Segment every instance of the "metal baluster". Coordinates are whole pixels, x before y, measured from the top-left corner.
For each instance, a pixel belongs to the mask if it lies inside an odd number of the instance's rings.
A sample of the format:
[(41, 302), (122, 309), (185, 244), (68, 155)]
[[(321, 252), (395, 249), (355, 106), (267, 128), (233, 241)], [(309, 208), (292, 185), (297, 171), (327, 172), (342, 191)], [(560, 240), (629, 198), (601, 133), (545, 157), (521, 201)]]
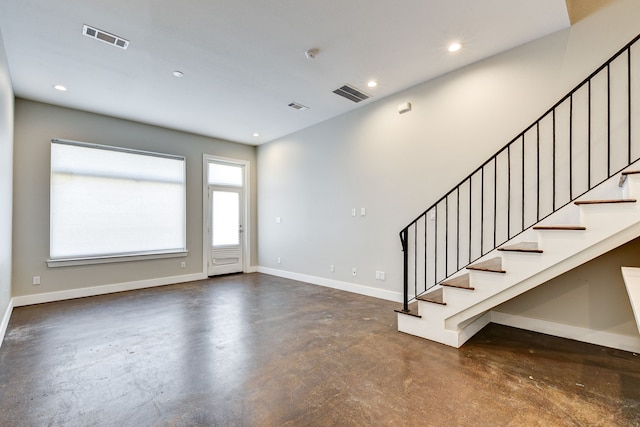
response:
[(525, 137), (523, 132), (522, 137), (522, 154), (521, 158), (522, 168), (522, 179), (521, 183), (522, 187), (522, 210), (521, 227), (520, 231), (524, 230), (525, 218)]
[(539, 222), (540, 220), (540, 120), (536, 124), (536, 140), (537, 138), (536, 144), (537, 166), (537, 170), (536, 174), (537, 178), (537, 188), (536, 217), (536, 221)]
[(570, 195), (569, 199), (573, 201), (573, 186), (572, 182), (573, 172), (573, 164), (572, 149), (573, 127), (573, 95), (571, 95), (569, 99), (570, 99), (569, 110), (569, 195)]
[(608, 63), (606, 67), (607, 75), (607, 177), (611, 177), (611, 102), (610, 79), (610, 67)]

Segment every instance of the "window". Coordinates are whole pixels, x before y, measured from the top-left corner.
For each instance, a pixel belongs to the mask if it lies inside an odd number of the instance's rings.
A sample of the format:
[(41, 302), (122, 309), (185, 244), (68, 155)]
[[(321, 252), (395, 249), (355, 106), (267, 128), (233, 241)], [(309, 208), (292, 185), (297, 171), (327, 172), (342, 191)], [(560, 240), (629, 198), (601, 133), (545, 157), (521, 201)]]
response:
[(209, 172), (208, 170), (208, 183), (212, 185), (240, 187), (244, 186), (244, 166), (217, 161), (212, 161), (208, 163)]
[(186, 253), (186, 208), (185, 157), (138, 151), (108, 146), (53, 139), (51, 147), (50, 229), (50, 260), (88, 259), (138, 256), (142, 255)]

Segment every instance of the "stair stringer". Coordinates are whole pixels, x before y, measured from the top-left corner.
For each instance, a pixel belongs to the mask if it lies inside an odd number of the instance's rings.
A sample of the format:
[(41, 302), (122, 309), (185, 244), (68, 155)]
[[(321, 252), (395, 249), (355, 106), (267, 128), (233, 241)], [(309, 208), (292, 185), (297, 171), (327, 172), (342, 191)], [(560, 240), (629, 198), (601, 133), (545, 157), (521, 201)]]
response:
[[(640, 212), (639, 203), (615, 205), (567, 205), (542, 222), (549, 224), (570, 224), (572, 219), (579, 218), (579, 223), (588, 228), (584, 231), (537, 231), (529, 230), (506, 244), (528, 241), (535, 234), (544, 254), (499, 253), (496, 249), (483, 257), (480, 261), (501, 255), (506, 274), (475, 271), (470, 271), (470, 280), (476, 291), (444, 287), (443, 292), (447, 305), (435, 306), (427, 302), (418, 301), (418, 311), (422, 318), (398, 314), (398, 330), (458, 348), (490, 321), (490, 310), (499, 305), (623, 244), (640, 236)], [(615, 177), (585, 195), (582, 199), (602, 199), (639, 196), (640, 177), (628, 178), (622, 190), (615, 183)], [(560, 250), (557, 244), (559, 239), (564, 242)]]

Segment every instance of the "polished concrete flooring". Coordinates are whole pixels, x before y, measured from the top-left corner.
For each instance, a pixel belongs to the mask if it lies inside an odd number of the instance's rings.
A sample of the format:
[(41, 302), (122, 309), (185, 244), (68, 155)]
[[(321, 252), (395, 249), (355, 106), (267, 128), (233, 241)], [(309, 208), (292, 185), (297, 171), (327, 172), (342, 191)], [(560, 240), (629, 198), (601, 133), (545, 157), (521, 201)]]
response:
[(636, 426), (640, 425), (640, 357), (633, 354), (491, 324), (460, 349), (455, 349), (397, 332), (394, 309), (398, 304), (261, 274), (227, 276), (199, 282), (19, 308), (14, 310), (0, 354), (0, 426)]

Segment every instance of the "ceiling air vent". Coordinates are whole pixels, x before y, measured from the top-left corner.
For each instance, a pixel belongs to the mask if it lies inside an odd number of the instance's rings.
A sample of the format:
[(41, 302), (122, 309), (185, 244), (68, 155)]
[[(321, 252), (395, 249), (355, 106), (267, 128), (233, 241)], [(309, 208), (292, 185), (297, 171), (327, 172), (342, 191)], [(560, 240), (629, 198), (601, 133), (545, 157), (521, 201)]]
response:
[(333, 91), (334, 93), (350, 100), (357, 103), (366, 99), (370, 98), (370, 96), (359, 90), (350, 85), (347, 84)]
[(129, 41), (122, 38), (95, 28), (89, 26), (85, 24), (83, 27), (83, 35), (96, 39), (123, 49), (128, 49)]
[(309, 109), (309, 107), (303, 105), (295, 102), (292, 102), (288, 104), (288, 106), (297, 110), (303, 111)]

